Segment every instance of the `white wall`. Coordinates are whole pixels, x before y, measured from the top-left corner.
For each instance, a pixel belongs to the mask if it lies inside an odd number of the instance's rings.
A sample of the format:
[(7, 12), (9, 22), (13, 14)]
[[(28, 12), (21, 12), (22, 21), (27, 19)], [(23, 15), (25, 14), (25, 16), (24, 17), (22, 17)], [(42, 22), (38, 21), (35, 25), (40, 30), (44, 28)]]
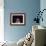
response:
[[(41, 11), (44, 9), (46, 9), (46, 4), (46, 0), (40, 0), (40, 7)], [(40, 24), (46, 27), (46, 10), (43, 12), (43, 21), (44, 22), (40, 21)]]
[(3, 9), (4, 5), (4, 0), (0, 0), (0, 42), (4, 41), (4, 7)]

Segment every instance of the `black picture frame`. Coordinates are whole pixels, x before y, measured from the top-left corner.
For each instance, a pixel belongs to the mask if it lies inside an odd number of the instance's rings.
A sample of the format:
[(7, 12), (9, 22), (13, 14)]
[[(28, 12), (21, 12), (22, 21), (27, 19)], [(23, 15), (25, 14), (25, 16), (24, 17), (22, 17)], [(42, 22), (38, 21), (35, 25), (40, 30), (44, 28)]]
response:
[(25, 13), (10, 13), (10, 25), (19, 26), (25, 25), (26, 24), (26, 20)]

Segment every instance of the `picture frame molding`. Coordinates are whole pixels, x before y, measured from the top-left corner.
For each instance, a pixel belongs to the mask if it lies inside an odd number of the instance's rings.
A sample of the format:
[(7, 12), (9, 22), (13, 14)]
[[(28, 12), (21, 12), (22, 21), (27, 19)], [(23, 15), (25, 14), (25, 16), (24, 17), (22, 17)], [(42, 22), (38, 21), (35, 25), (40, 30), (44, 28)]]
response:
[[(10, 13), (10, 25), (15, 26), (24, 26), (26, 23), (26, 16), (25, 15), (27, 14), (23, 13)], [(12, 16), (21, 16), (22, 14), (23, 18), (23, 23), (12, 23), (12, 18), (13, 20)]]

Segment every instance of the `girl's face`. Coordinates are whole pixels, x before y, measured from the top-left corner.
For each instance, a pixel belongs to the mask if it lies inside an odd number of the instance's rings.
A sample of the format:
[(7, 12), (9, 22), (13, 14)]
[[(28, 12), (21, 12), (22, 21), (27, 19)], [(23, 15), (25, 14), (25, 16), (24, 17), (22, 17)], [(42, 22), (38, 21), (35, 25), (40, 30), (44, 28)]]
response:
[(16, 22), (20, 22), (20, 19), (18, 18), (17, 17)]

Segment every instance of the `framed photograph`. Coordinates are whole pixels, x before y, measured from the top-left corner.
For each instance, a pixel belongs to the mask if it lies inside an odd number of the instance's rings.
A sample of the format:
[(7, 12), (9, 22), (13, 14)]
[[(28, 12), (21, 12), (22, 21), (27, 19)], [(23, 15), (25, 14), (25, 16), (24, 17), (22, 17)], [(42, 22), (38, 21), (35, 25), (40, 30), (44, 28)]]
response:
[(25, 13), (11, 13), (10, 16), (10, 24), (13, 25), (25, 25)]

